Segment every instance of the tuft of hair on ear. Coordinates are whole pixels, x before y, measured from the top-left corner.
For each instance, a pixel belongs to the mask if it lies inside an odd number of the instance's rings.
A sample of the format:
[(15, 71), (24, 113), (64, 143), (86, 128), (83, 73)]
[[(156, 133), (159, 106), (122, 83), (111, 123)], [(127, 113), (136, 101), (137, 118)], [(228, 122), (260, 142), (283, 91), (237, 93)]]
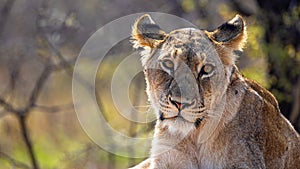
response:
[(138, 48), (140, 47), (145, 48), (149, 47), (150, 48), (154, 48), (158, 46), (161, 42), (163, 42), (166, 36), (166, 33), (162, 30), (160, 28), (152, 19), (149, 14), (146, 14), (137, 19), (132, 28), (131, 39), (132, 44), (133, 42), (133, 46), (134, 48)]
[(231, 64), (231, 65), (235, 63), (237, 57), (234, 53), (233, 51), (242, 51), (246, 43), (247, 39), (247, 34), (246, 25), (244, 20), (240, 15), (236, 15), (234, 18), (228, 21), (220, 26), (215, 30), (211, 32), (206, 31), (207, 36), (213, 41), (220, 56), (224, 64)]

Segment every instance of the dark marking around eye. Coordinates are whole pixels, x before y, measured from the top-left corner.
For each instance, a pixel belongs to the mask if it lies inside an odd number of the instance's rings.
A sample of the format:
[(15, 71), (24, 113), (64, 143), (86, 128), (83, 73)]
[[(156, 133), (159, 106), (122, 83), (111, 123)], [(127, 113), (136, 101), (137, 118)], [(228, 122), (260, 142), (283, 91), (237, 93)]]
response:
[(203, 119), (202, 118), (198, 118), (198, 120), (197, 118), (194, 124), (196, 128), (199, 127), (199, 126), (201, 123)]
[(168, 81), (165, 83), (164, 90), (169, 91), (170, 90), (170, 86), (171, 86), (173, 80), (174, 80), (172, 76), (169, 80), (168, 78)]
[(166, 68), (171, 70), (172, 69), (174, 68), (174, 64), (173, 61), (172, 61), (168, 59), (162, 61), (162, 65)]
[(160, 113), (159, 119), (162, 121), (166, 118), (163, 117), (163, 113)]
[(213, 72), (214, 68), (214, 66), (210, 64), (207, 64), (203, 66), (202, 67), (199, 73), (199, 76), (206, 75), (208, 75)]

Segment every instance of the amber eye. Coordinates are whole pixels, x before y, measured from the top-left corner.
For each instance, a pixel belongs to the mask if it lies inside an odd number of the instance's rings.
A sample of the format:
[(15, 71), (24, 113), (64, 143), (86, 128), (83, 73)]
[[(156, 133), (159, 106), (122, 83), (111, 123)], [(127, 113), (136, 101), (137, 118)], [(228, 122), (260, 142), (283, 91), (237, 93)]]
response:
[(203, 66), (200, 72), (201, 75), (209, 75), (213, 72), (214, 68), (214, 66), (210, 64), (207, 64)]
[(173, 70), (172, 69), (174, 68), (174, 64), (173, 61), (172, 61), (168, 59), (162, 61), (162, 65), (167, 69)]

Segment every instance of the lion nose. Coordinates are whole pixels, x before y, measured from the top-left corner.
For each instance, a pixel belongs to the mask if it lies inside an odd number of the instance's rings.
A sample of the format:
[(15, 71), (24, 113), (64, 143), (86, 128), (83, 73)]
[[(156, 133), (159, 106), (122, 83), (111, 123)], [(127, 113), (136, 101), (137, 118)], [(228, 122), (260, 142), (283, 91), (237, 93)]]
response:
[(176, 98), (169, 97), (170, 102), (174, 105), (175, 105), (178, 110), (181, 110), (184, 104), (183, 104), (178, 100), (180, 99), (174, 99)]

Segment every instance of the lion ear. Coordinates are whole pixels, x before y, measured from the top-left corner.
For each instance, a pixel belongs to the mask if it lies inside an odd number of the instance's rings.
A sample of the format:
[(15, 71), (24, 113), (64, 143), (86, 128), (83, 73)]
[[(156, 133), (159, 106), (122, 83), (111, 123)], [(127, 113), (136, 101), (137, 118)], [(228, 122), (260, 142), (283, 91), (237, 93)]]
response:
[(246, 29), (245, 22), (241, 16), (237, 14), (234, 18), (218, 27), (217, 29), (212, 32), (206, 32), (208, 36), (216, 45), (221, 46), (217, 49), (221, 50), (221, 56), (220, 56), (223, 62), (229, 64), (234, 64), (234, 63), (236, 59), (232, 52), (235, 50), (242, 50), (246, 42), (247, 38), (247, 33)]
[(158, 46), (164, 40), (166, 36), (166, 33), (162, 30), (160, 29), (159, 25), (156, 24), (148, 14), (146, 14), (137, 19), (132, 28), (131, 41), (133, 43), (133, 47), (136, 48), (141, 47), (145, 48), (146, 47), (154, 48)]

